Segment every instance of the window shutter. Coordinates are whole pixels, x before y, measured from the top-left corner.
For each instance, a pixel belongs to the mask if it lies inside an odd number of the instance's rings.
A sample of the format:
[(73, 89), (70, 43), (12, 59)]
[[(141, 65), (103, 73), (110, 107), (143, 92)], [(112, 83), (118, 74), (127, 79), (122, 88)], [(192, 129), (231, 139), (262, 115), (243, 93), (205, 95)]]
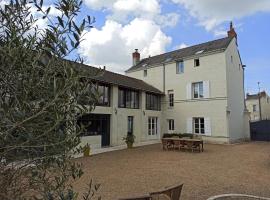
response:
[(204, 98), (209, 98), (210, 96), (210, 86), (209, 81), (203, 81), (203, 88)]
[(187, 133), (192, 133), (193, 132), (192, 128), (193, 130), (193, 122), (192, 118), (188, 118), (187, 121), (187, 130), (186, 128)]
[(187, 95), (186, 93), (187, 99), (191, 99), (192, 91), (191, 87), (191, 83), (188, 83), (186, 87), (186, 89)]
[(209, 136), (211, 136), (211, 123), (210, 118), (204, 118), (205, 128), (205, 134)]

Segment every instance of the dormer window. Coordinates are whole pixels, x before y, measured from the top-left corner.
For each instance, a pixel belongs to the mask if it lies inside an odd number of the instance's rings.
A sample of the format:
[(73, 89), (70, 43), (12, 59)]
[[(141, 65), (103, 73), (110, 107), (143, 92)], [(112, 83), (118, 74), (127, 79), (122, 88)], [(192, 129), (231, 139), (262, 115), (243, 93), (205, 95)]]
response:
[(147, 75), (147, 70), (144, 70), (144, 77), (148, 76)]
[(196, 67), (200, 66), (200, 60), (198, 59), (194, 59), (194, 67)]

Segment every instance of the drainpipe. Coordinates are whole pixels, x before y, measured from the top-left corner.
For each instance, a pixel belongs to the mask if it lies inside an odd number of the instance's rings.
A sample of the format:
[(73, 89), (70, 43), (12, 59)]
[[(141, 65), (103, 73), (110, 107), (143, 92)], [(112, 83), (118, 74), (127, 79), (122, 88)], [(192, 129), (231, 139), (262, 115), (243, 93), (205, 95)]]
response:
[(163, 91), (165, 94), (165, 64), (163, 62)]
[(247, 110), (246, 103), (245, 90), (245, 71), (246, 65), (242, 65), (243, 71), (243, 91), (244, 95), (243, 93), (244, 97), (244, 106), (245, 112)]

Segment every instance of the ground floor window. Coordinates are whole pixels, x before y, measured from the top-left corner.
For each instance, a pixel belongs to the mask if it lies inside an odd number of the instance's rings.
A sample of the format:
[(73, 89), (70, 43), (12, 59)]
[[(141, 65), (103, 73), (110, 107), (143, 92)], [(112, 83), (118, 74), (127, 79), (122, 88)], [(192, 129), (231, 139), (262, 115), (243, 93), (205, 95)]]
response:
[(156, 117), (149, 117), (148, 120), (148, 133), (149, 137), (151, 135), (157, 135), (157, 128), (158, 122), (157, 124), (158, 118)]
[(132, 135), (133, 133), (133, 116), (128, 116), (128, 134)]
[(168, 122), (168, 130), (171, 131), (175, 130), (174, 125), (174, 119), (169, 119)]
[(195, 131), (192, 131), (196, 134), (205, 134), (205, 122), (204, 118), (193, 118), (193, 130)]

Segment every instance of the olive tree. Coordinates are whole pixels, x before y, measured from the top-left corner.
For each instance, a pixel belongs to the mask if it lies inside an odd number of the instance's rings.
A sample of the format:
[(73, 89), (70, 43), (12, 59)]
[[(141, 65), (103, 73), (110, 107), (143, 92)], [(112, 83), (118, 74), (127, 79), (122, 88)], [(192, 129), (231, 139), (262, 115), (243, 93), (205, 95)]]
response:
[[(82, 63), (82, 59), (76, 55), (76, 51), (83, 37), (84, 30), (92, 28), (93, 20), (90, 16), (86, 16), (78, 23), (78, 15), (82, 4), (82, 0), (57, 0), (54, 5), (59, 15), (55, 17), (50, 15), (51, 7), (43, 6), (43, 0), (19, 0), (11, 1), (4, 5), (0, 6), (0, 199), (76, 199), (79, 195), (72, 189), (71, 179), (78, 179), (83, 173), (80, 164), (72, 161), (72, 156), (80, 141), (79, 135), (82, 128), (77, 126), (76, 119), (81, 115), (94, 109), (97, 94), (90, 89), (92, 84), (88, 78), (92, 75), (78, 70), (76, 62)], [(89, 186), (89, 191), (85, 193), (84, 198), (89, 200), (99, 187), (91, 182)], [(46, 26), (41, 29), (38, 25), (41, 19)], [(78, 99), (83, 99), (87, 106), (78, 104)], [(73, 61), (66, 60), (71, 57)]]

